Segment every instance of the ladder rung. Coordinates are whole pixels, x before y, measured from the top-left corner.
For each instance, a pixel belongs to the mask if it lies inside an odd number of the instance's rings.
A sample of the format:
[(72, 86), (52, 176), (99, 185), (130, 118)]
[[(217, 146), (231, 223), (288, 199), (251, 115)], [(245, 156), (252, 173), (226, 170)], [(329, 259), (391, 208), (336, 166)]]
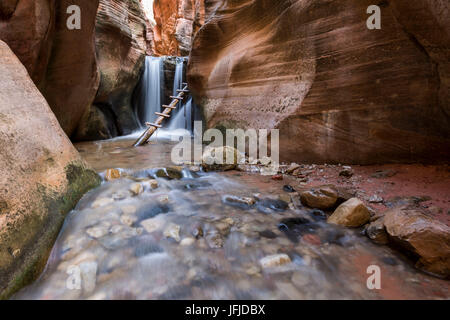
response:
[(186, 90), (182, 89), (184, 90), (177, 89), (179, 90), (175, 90), (179, 93), (189, 93), (189, 90)]
[(166, 118), (170, 118), (170, 115), (158, 112), (155, 112), (156, 115), (161, 116)]
[(174, 110), (172, 109), (177, 109), (177, 107), (175, 106), (162, 106), (165, 108), (171, 109)]
[(171, 99), (182, 100), (184, 99), (182, 97), (174, 96), (170, 96)]
[(158, 128), (162, 128), (162, 126), (157, 124), (146, 122), (146, 124), (145, 122), (146, 126), (152, 126)]

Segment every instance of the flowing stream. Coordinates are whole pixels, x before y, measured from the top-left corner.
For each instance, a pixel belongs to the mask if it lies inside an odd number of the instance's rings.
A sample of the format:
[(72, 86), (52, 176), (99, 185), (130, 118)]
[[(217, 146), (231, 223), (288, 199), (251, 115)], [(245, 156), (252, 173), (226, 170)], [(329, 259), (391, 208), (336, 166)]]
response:
[[(448, 298), (449, 287), (447, 282), (421, 273), (412, 267), (409, 262), (387, 247), (374, 245), (357, 230), (347, 229), (325, 224), (322, 213), (289, 202), (289, 195), (267, 177), (236, 172), (218, 173), (205, 173), (193, 167), (158, 170), (170, 166), (171, 144), (163, 141), (138, 148), (131, 148), (132, 139), (123, 138), (109, 141), (77, 144), (77, 148), (85, 159), (104, 177), (107, 168), (121, 168), (122, 178), (112, 181), (104, 181), (100, 187), (86, 194), (68, 216), (53, 249), (45, 271), (35, 283), (17, 293), (14, 299), (380, 299)], [(369, 290), (367, 286), (367, 268), (371, 265), (380, 266), (382, 273), (382, 290)]]

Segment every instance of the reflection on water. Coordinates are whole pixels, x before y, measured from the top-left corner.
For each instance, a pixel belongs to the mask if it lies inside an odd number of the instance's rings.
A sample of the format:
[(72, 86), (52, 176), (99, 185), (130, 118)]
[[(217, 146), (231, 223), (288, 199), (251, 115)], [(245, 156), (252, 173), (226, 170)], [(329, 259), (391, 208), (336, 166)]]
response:
[[(105, 182), (98, 188), (85, 195), (68, 217), (53, 250), (45, 272), (39, 280), (16, 295), (17, 299), (345, 299), (448, 298), (448, 283), (420, 273), (386, 247), (376, 246), (360, 235), (360, 231), (341, 228), (326, 224), (319, 213), (290, 203), (288, 192), (281, 190), (278, 194), (262, 192), (256, 176), (196, 172), (185, 169), (181, 172), (174, 168), (173, 180), (161, 178), (156, 168), (170, 165), (170, 144), (160, 142), (139, 148), (130, 148), (132, 140), (128, 138), (94, 143), (84, 143), (76, 146), (89, 163), (99, 171), (118, 167), (126, 169), (128, 176), (111, 182)], [(368, 290), (366, 283), (369, 276), (366, 271), (369, 265), (379, 265), (382, 271), (382, 290)]]

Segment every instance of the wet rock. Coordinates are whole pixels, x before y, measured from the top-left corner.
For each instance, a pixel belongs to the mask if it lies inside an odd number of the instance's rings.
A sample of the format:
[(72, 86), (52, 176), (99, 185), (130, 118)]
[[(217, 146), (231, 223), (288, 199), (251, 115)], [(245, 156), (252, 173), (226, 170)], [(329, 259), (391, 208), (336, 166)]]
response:
[(295, 218), (290, 218), (281, 220), (280, 224), (278, 225), (278, 229), (284, 233), (291, 242), (297, 243), (300, 236), (307, 234), (311, 234), (316, 233), (316, 231), (320, 226), (316, 223), (315, 223), (308, 218), (304, 217), (297, 217)]
[(109, 232), (109, 224), (104, 224), (96, 226), (87, 229), (86, 232), (90, 237), (97, 239), (102, 237), (108, 234)]
[(274, 255), (266, 256), (259, 261), (261, 266), (265, 269), (270, 268), (278, 267), (292, 262), (289, 256), (285, 254), (276, 254)]
[(121, 211), (122, 209), (123, 214), (128, 215), (132, 215), (136, 213), (137, 208), (135, 206), (131, 205), (123, 205), (125, 206), (121, 206)]
[(302, 203), (312, 208), (322, 209), (323, 210), (330, 209), (334, 207), (338, 199), (338, 194), (336, 190), (331, 187), (326, 186), (316, 189), (314, 189), (302, 192), (300, 195)]
[(121, 172), (117, 169), (107, 169), (105, 175), (105, 180), (107, 181), (111, 181), (116, 180), (121, 178)]
[(146, 232), (150, 233), (154, 232), (158, 230), (161, 230), (165, 223), (163, 216), (156, 216), (156, 217), (139, 222)]
[(328, 217), (326, 213), (323, 211), (318, 209), (314, 209), (309, 212), (309, 216), (311, 216), (312, 217), (314, 221), (326, 221)]
[(416, 267), (428, 272), (444, 277), (450, 277), (450, 228), (446, 225), (427, 216), (418, 210), (414, 210), (401, 208), (396, 208), (385, 213), (384, 222), (385, 227), (391, 241), (413, 254), (417, 257)]
[(120, 218), (121, 223), (125, 224), (123, 225), (131, 226), (137, 221), (137, 217), (133, 215), (125, 214), (123, 214)]
[(383, 198), (376, 194), (374, 195), (369, 198), (369, 202), (372, 203), (382, 203), (384, 201)]
[(85, 293), (91, 293), (95, 290), (96, 284), (97, 272), (98, 266), (97, 262), (91, 261), (87, 261), (79, 264), (80, 271), (81, 273), (82, 283), (83, 289)]
[(344, 169), (340, 171), (339, 176), (341, 176), (349, 178), (353, 176), (354, 174), (352, 168), (348, 166), (344, 166), (343, 168)]
[(163, 168), (156, 171), (156, 176), (160, 178), (163, 178), (171, 180), (178, 180), (182, 178), (183, 177), (182, 170), (184, 168), (180, 167), (166, 167), (168, 168)]
[(223, 204), (224, 203), (228, 205), (237, 207), (245, 209), (248, 209), (255, 204), (255, 200), (253, 198), (247, 197), (242, 197), (230, 195), (226, 195), (222, 197)]
[(192, 231), (192, 235), (197, 239), (201, 238), (202, 236), (203, 238), (204, 231), (203, 233), (203, 228), (200, 226), (194, 226), (193, 230)]
[(171, 223), (164, 231), (163, 235), (167, 238), (170, 238), (176, 241), (176, 242), (180, 242), (180, 231), (181, 227), (178, 225)]
[(169, 197), (168, 195), (162, 195), (158, 197), (158, 202), (164, 205), (166, 205), (170, 202)]
[(359, 227), (363, 225), (369, 221), (370, 217), (369, 211), (362, 201), (356, 198), (352, 198), (339, 206), (335, 211), (328, 219), (328, 223), (336, 224), (348, 227)]
[(202, 159), (202, 168), (206, 171), (226, 171), (235, 169), (240, 162), (243, 157), (238, 150), (232, 147), (228, 146), (222, 146), (224, 147), (211, 148), (207, 148), (203, 154)]
[(275, 212), (283, 212), (288, 208), (288, 204), (284, 201), (280, 200), (268, 199), (263, 199), (257, 203), (257, 207), (260, 212), (268, 214), (271, 214)]
[(144, 189), (142, 185), (143, 184), (137, 183), (135, 183), (130, 186), (130, 190), (132, 193), (132, 194), (136, 196), (140, 194), (144, 191)]
[(116, 201), (120, 201), (126, 199), (129, 195), (129, 193), (127, 192), (120, 191), (115, 193), (112, 196), (112, 198)]
[(369, 239), (378, 244), (384, 244), (382, 245), (388, 244), (389, 241), (387, 232), (386, 231), (384, 224), (384, 220), (383, 218), (375, 220), (368, 225), (365, 230), (365, 233)]
[(147, 219), (152, 218), (160, 214), (163, 214), (169, 212), (170, 208), (167, 204), (155, 203), (157, 204), (150, 204), (139, 209), (139, 210), (136, 214), (138, 220), (136, 221), (142, 221)]
[(289, 204), (290, 202), (291, 204), (291, 198), (290, 194), (286, 194), (286, 193), (284, 194), (280, 194), (278, 197), (278, 199), (285, 202)]
[(188, 237), (181, 240), (180, 245), (183, 246), (191, 246), (195, 243), (195, 239), (190, 237)]
[(145, 182), (144, 181), (144, 186), (145, 186), (151, 189), (157, 189), (159, 185), (157, 180), (153, 179), (151, 179), (149, 180)]
[(99, 198), (92, 203), (91, 208), (96, 209), (96, 208), (103, 207), (110, 204), (114, 202), (114, 199), (112, 198)]
[(212, 249), (217, 249), (222, 248), (224, 244), (224, 240), (218, 230), (213, 230), (211, 231), (210, 231), (206, 234), (205, 239), (208, 246)]
[(283, 191), (290, 193), (293, 193), (297, 191), (293, 188), (293, 187), (289, 185), (285, 185), (284, 187), (283, 185)]

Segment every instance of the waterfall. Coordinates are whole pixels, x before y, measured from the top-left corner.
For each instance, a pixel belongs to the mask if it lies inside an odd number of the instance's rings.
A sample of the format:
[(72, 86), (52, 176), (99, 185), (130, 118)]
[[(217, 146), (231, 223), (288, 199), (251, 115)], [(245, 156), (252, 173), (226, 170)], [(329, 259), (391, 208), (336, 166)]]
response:
[(173, 88), (173, 96), (174, 96), (178, 95), (177, 90), (179, 89), (183, 89), (182, 87), (183, 79), (184, 67), (184, 63), (185, 59), (183, 58), (179, 58), (179, 56), (176, 60), (176, 66), (174, 79)]
[(188, 100), (177, 113), (171, 121), (170, 123), (169, 130), (181, 129), (185, 129), (191, 132), (192, 132), (192, 106), (193, 104), (191, 96)]
[[(191, 132), (192, 130), (192, 106), (193, 102), (190, 96), (186, 103), (179, 103), (179, 106), (176, 112), (174, 112), (168, 128), (170, 130), (185, 129)], [(184, 64), (187, 58), (182, 58), (178, 57), (176, 65), (174, 81), (173, 86), (173, 94), (174, 96), (178, 95), (177, 90), (179, 89), (183, 89), (182, 87), (184, 71)]]
[(143, 109), (140, 116), (141, 116), (142, 123), (155, 121), (157, 117), (154, 112), (161, 112), (162, 98), (162, 89), (164, 84), (163, 67), (163, 59), (158, 57), (147, 56), (145, 62), (145, 70), (142, 79), (142, 92), (140, 104)]

